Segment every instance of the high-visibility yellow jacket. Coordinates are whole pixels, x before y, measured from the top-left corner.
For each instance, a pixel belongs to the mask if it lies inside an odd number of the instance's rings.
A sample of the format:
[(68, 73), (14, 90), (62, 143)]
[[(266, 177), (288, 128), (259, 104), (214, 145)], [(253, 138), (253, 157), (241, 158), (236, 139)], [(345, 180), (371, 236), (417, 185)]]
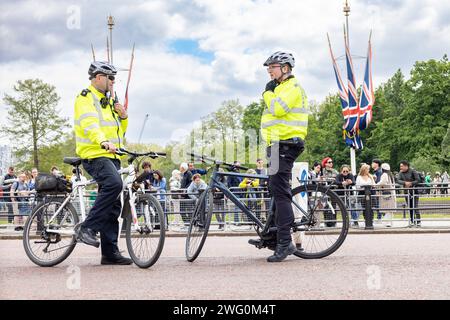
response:
[(309, 111), (307, 99), (304, 89), (298, 83), (297, 79), (292, 76), (278, 85), (274, 91), (264, 91), (263, 96), (266, 106), (261, 119), (261, 132), (265, 141), (270, 145), (275, 141), (286, 140), (291, 138), (298, 137), (304, 140), (307, 134), (308, 118)]
[(77, 96), (75, 103), (74, 118), (74, 125), (76, 140), (76, 152), (78, 156), (84, 159), (90, 159), (102, 157), (115, 158), (120, 158), (101, 148), (101, 142), (108, 141), (113, 143), (118, 147), (123, 147), (124, 137), (128, 124), (128, 119), (121, 119), (118, 114), (114, 109), (112, 98), (106, 105), (102, 106), (101, 102), (102, 98), (107, 99), (104, 94), (100, 92), (91, 85)]
[[(242, 182), (239, 184), (239, 188), (245, 189), (249, 187), (248, 185), (249, 179), (250, 178), (244, 178)], [(255, 188), (259, 186), (259, 179), (254, 179), (256, 180), (252, 180), (251, 184), (250, 188), (251, 187)]]

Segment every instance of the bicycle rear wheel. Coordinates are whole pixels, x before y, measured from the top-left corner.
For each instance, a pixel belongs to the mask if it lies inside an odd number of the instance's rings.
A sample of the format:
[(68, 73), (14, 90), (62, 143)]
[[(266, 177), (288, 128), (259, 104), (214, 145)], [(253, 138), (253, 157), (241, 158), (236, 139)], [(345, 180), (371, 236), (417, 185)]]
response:
[[(50, 267), (58, 264), (65, 260), (71, 253), (76, 245), (76, 237), (74, 233), (74, 229), (79, 220), (76, 210), (71, 203), (67, 203), (50, 225), (49, 220), (61, 206), (64, 199), (59, 198), (54, 198), (38, 204), (32, 211), (24, 226), (23, 243), (25, 251), (30, 260), (41, 267)], [(51, 232), (52, 229), (62, 233), (57, 233)]]
[(190, 224), (186, 241), (185, 252), (186, 257), (189, 262), (193, 262), (197, 258), (201, 251), (206, 239), (209, 229), (212, 215), (213, 211), (213, 194), (212, 189), (208, 188), (201, 194), (194, 209)]
[(295, 188), (292, 192), (293, 196), (292, 201), (294, 210), (299, 218), (296, 223), (297, 229), (300, 233), (300, 237), (303, 250), (293, 254), (300, 258), (310, 259), (316, 259), (325, 257), (336, 251), (342, 244), (347, 236), (349, 225), (348, 213), (343, 202), (336, 193), (322, 185), (319, 184), (315, 185), (305, 185)]
[(163, 248), (165, 239), (165, 224), (164, 213), (160, 203), (155, 197), (149, 194), (142, 194), (137, 196), (135, 204), (138, 225), (137, 228), (132, 219), (132, 215), (128, 214), (126, 221), (126, 241), (129, 254), (134, 263), (141, 268), (149, 268), (158, 260)]

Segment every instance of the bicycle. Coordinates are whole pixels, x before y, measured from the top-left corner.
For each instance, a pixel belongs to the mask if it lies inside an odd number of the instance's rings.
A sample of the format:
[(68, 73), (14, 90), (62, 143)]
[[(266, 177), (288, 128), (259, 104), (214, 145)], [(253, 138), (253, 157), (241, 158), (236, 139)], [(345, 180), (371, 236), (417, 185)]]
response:
[[(70, 192), (60, 193), (38, 193), (39, 201), (32, 211), (24, 226), (23, 243), (25, 251), (30, 260), (41, 267), (49, 267), (57, 265), (66, 259), (74, 249), (77, 243), (77, 236), (80, 225), (86, 218), (86, 212), (83, 191), (86, 187), (96, 183), (93, 179), (84, 182), (80, 181), (80, 166), (82, 159), (75, 157), (66, 157), (63, 162), (74, 167), (77, 179), (73, 184)], [(118, 149), (117, 155), (128, 155), (128, 167), (119, 169), (118, 172), (122, 175), (126, 175), (123, 179), (123, 190), (120, 196), (122, 205), (121, 213), (119, 217), (119, 230), (121, 234), (123, 218), (125, 222), (125, 235), (128, 252), (134, 263), (141, 268), (147, 268), (153, 265), (158, 259), (163, 249), (165, 237), (165, 223), (163, 210), (159, 202), (153, 195), (143, 193), (135, 183), (136, 177), (135, 167), (133, 163), (138, 157), (148, 156), (152, 158), (165, 157), (165, 153), (148, 152), (142, 153), (131, 152), (124, 149)], [(81, 220), (73, 204), (75, 200), (79, 200)]]
[[(293, 254), (298, 257), (308, 259), (316, 259), (325, 257), (336, 251), (342, 244), (347, 236), (349, 225), (348, 213), (344, 204), (337, 194), (331, 188), (331, 184), (327, 186), (317, 183), (316, 184), (298, 179), (301, 185), (292, 190), (292, 202), (294, 213), (297, 217), (292, 226), (291, 232), (298, 232), (302, 248)], [(229, 170), (234, 167), (244, 171), (246, 168), (192, 153), (188, 153), (192, 157), (205, 163), (209, 162), (214, 164), (214, 169), (207, 188), (200, 196), (193, 212), (185, 246), (185, 255), (188, 262), (193, 262), (199, 255), (204, 245), (209, 229), (214, 206), (214, 194), (219, 190), (247, 216), (254, 224), (255, 230), (261, 240), (259, 245), (255, 245), (258, 249), (267, 248), (275, 251), (277, 230), (275, 223), (274, 201), (271, 197), (268, 215), (265, 224), (259, 218), (217, 178), (224, 176), (234, 176), (258, 179), (268, 179), (268, 175), (258, 175), (227, 172), (219, 172), (219, 167), (224, 166)]]

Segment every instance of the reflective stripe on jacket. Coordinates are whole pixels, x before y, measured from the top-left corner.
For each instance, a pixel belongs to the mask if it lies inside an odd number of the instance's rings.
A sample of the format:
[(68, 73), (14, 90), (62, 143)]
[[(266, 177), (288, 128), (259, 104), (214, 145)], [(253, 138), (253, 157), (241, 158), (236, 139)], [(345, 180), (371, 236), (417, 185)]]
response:
[(128, 119), (122, 120), (114, 110), (112, 99), (106, 107), (102, 107), (100, 101), (106, 96), (97, 90), (92, 85), (87, 89), (90, 90), (85, 96), (81, 94), (77, 96), (75, 103), (74, 121), (74, 125), (76, 141), (76, 151), (77, 155), (84, 159), (91, 159), (100, 157), (117, 158), (118, 156), (110, 153), (104, 149), (102, 149), (100, 144), (105, 141), (113, 143), (118, 147), (122, 147), (124, 142), (123, 140), (128, 124)]
[(270, 145), (272, 141), (285, 140), (296, 137), (300, 137), (304, 141), (307, 134), (308, 119), (309, 109), (306, 95), (303, 89), (298, 83), (297, 79), (292, 76), (278, 85), (273, 92), (269, 91), (264, 92), (263, 96), (266, 106), (261, 119), (261, 132), (265, 141)]

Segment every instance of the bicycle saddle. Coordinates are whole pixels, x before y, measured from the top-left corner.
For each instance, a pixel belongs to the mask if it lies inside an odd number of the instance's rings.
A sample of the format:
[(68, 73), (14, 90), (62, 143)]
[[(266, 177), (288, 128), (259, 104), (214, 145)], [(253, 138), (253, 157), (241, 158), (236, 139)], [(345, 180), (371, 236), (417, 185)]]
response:
[(79, 166), (81, 163), (81, 161), (82, 159), (78, 157), (64, 157), (63, 162), (67, 164), (75, 166)]

